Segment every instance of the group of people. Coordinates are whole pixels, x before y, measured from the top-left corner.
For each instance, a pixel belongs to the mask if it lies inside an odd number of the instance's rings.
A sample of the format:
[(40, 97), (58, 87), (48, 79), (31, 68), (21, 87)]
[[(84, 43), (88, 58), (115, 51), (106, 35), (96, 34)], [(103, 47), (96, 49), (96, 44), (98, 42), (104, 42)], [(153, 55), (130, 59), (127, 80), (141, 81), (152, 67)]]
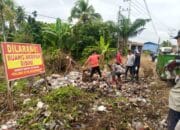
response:
[[(125, 63), (127, 68), (123, 69), (123, 63), (121, 53), (121, 51), (118, 51), (116, 55), (115, 62), (116, 63), (113, 63), (111, 67), (112, 69), (112, 76), (114, 79), (116, 75), (120, 81), (121, 80), (120, 77), (123, 72), (125, 73), (125, 79), (127, 79), (128, 73), (129, 70), (131, 75), (131, 79), (135, 78), (137, 81), (139, 77), (140, 59), (141, 55), (139, 51), (137, 49), (134, 53), (130, 50), (128, 50), (128, 53), (127, 58)], [(176, 85), (172, 88), (171, 88), (169, 96), (169, 110), (167, 122), (168, 124), (168, 130), (180, 130), (180, 78), (176, 81)], [(85, 63), (85, 65), (88, 64), (91, 68), (91, 73), (90, 75), (91, 79), (93, 75), (97, 71), (100, 77), (102, 76), (101, 73), (100, 69), (99, 64), (100, 55), (98, 54), (94, 51), (90, 57), (89, 55), (89, 57)], [(179, 50), (180, 46), (180, 31), (179, 31), (177, 36), (174, 38), (177, 39), (178, 47)], [(180, 77), (180, 75), (178, 75), (179, 77)]]
[[(121, 81), (121, 75), (124, 74), (125, 74), (125, 78), (127, 81), (128, 72), (130, 72), (131, 77), (132, 81), (134, 79), (138, 80), (139, 79), (139, 75), (140, 59), (140, 52), (137, 50), (134, 52), (130, 50), (128, 50), (127, 61), (126, 59), (125, 66), (126, 66), (125, 68), (123, 64), (122, 51), (120, 50), (118, 50), (114, 59), (114, 63), (111, 65), (109, 65), (111, 72), (113, 82), (114, 81), (119, 80), (117, 81)], [(92, 78), (95, 73), (98, 72), (99, 76), (102, 77), (101, 71), (100, 69), (99, 62), (101, 55), (97, 54), (97, 52), (95, 51), (93, 51), (92, 55), (89, 56), (84, 65), (86, 65), (90, 66), (91, 70), (90, 74), (90, 78)]]
[(139, 50), (135, 50), (135, 51), (128, 50), (128, 52), (126, 64), (125, 79), (127, 79), (127, 75), (129, 70), (131, 75), (131, 80), (133, 80), (135, 78), (137, 80), (139, 79), (139, 75), (140, 61), (141, 56)]

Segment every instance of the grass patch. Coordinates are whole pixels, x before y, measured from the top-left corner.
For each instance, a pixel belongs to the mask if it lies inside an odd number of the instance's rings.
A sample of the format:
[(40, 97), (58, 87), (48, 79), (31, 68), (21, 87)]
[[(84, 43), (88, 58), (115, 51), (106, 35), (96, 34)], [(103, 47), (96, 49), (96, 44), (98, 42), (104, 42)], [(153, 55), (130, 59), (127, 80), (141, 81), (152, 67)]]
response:
[(26, 101), (28, 102), (22, 105), (23, 108), (21, 109), (25, 109), (24, 110), (29, 108), (32, 107), (32, 108), (36, 107), (36, 106), (38, 102), (37, 98), (33, 98), (29, 101)]
[(13, 92), (16, 93), (20, 93), (27, 89), (27, 85), (28, 81), (26, 79), (22, 79), (17, 81), (16, 81), (14, 86), (13, 87)]
[(88, 93), (78, 88), (70, 86), (66, 87), (65, 87), (52, 91), (51, 93), (44, 97), (44, 102), (49, 105), (50, 108), (49, 109), (52, 113), (52, 118), (53, 116), (55, 120), (62, 120), (66, 127), (69, 128), (70, 126), (70, 121), (78, 119), (82, 114), (82, 112), (84, 112), (88, 110), (94, 101), (93, 101), (95, 97), (94, 94)]
[(2, 93), (6, 93), (7, 89), (7, 86), (5, 81), (2, 81), (0, 84), (0, 92)]
[(74, 121), (84, 119), (84, 113), (88, 111), (91, 107), (94, 102), (95, 98), (95, 94), (89, 93), (76, 87), (68, 86), (67, 87), (63, 87), (52, 91), (48, 94), (46, 96), (40, 97), (40, 100), (44, 103), (49, 106), (47, 110), (45, 111), (50, 111), (51, 113), (50, 117), (45, 117), (41, 118), (44, 111), (44, 109), (40, 110), (36, 110), (36, 107), (38, 100), (37, 98), (33, 98), (29, 101), (26, 104), (22, 105), (22, 110), (25, 111), (30, 111), (27, 109), (31, 107), (35, 109), (24, 116), (22, 116), (18, 121), (18, 125), (19, 123), (20, 128), (27, 129), (43, 129), (45, 128), (45, 124), (50, 122), (54, 120), (55, 121), (60, 121), (65, 125), (63, 126), (67, 129), (71, 128), (71, 121)]

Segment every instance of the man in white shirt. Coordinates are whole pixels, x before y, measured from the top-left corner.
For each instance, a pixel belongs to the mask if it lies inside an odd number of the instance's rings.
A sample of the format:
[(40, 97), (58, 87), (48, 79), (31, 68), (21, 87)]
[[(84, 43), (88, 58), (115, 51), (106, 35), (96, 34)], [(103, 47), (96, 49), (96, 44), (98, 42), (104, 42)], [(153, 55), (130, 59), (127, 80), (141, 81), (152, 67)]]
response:
[(135, 56), (132, 52), (131, 50), (128, 50), (127, 60), (126, 65), (125, 78), (127, 81), (127, 75), (129, 70), (130, 70), (131, 78), (132, 80), (134, 77), (134, 68)]

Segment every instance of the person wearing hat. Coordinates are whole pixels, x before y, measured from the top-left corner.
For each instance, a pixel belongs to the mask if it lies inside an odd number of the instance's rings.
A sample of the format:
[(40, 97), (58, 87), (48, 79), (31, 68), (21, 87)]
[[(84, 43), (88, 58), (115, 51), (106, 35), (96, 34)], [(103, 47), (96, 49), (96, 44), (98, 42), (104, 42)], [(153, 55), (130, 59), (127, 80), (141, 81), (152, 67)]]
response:
[(177, 35), (178, 36), (173, 37), (176, 39), (177, 39), (177, 43), (179, 47), (180, 45), (180, 30)]
[[(178, 122), (179, 120), (180, 122), (180, 79), (176, 79), (176, 85), (172, 88), (171, 89), (169, 95), (169, 106), (168, 121), (168, 130), (174, 130)], [(180, 31), (179, 31), (177, 36), (174, 38), (177, 39), (178, 49), (180, 48)], [(180, 75), (177, 75), (178, 78)]]

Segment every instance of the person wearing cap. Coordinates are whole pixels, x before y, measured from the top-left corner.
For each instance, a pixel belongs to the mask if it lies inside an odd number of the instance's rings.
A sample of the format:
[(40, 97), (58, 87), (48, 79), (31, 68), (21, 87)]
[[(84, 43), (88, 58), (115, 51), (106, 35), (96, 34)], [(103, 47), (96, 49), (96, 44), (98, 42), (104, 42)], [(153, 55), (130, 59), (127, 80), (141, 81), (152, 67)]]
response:
[[(177, 124), (180, 119), (180, 80), (177, 80), (176, 78), (176, 85), (172, 88), (171, 89), (169, 95), (169, 106), (168, 121), (168, 130), (174, 130)], [(177, 39), (178, 49), (180, 46), (180, 31), (179, 31), (177, 36), (174, 38)], [(180, 75), (176, 75), (179, 76), (180, 76)]]

